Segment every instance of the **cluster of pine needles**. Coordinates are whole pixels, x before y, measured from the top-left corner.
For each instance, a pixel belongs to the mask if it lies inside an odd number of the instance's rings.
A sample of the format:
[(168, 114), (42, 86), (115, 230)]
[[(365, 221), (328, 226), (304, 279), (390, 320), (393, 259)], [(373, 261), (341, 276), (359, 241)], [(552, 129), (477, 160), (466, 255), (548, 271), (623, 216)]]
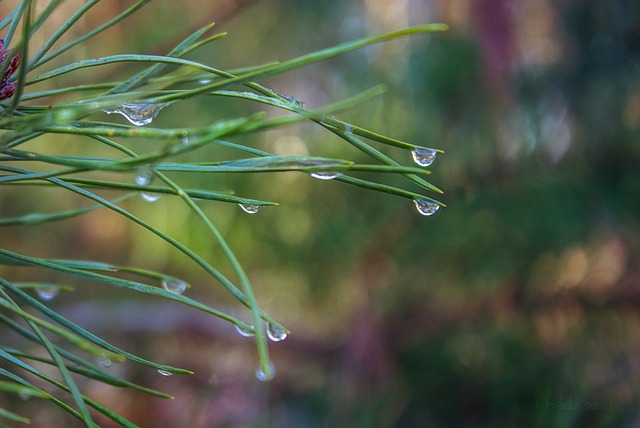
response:
[[(37, 14), (33, 0), (23, 0), (0, 24), (4, 37), (0, 45), (0, 190), (20, 185), (25, 199), (33, 188), (56, 188), (78, 195), (87, 203), (74, 209), (54, 212), (31, 212), (12, 217), (0, 217), (0, 227), (33, 226), (80, 216), (99, 209), (107, 209), (145, 229), (185, 255), (223, 287), (252, 314), (250, 324), (184, 295), (188, 281), (159, 272), (101, 261), (40, 258), (14, 251), (0, 241), (0, 265), (26, 267), (98, 282), (176, 301), (233, 323), (241, 334), (255, 336), (259, 363), (256, 373), (259, 380), (270, 380), (276, 372), (269, 358), (268, 340), (283, 340), (290, 331), (263, 311), (257, 301), (248, 275), (216, 226), (200, 207), (206, 201), (236, 204), (249, 214), (278, 203), (205, 189), (188, 189), (170, 177), (173, 172), (211, 174), (298, 171), (326, 181), (330, 179), (411, 200), (422, 215), (433, 215), (443, 203), (422, 194), (441, 191), (423, 178), (439, 150), (400, 141), (336, 118), (339, 111), (356, 106), (384, 92), (379, 86), (314, 110), (292, 96), (284, 96), (258, 83), (262, 79), (293, 70), (370, 45), (404, 36), (446, 30), (445, 24), (424, 25), (353, 41), (284, 61), (227, 71), (189, 59), (190, 53), (223, 37), (225, 33), (214, 33), (212, 24), (193, 32), (165, 55), (118, 54), (74, 62), (53, 69), (52, 61), (130, 16), (150, 1), (140, 0), (125, 11), (71, 41), (62, 44), (63, 36), (101, 0), (88, 0), (38, 47), (29, 42), (44, 30), (43, 24), (57, 11), (60, 1), (51, 0)], [(90, 426), (95, 426), (89, 407), (124, 427), (136, 425), (82, 393), (73, 375), (162, 397), (168, 396), (114, 375), (94, 360), (122, 361), (127, 360), (147, 366), (165, 375), (187, 374), (191, 371), (154, 362), (120, 349), (52, 310), (46, 302), (67, 286), (53, 282), (18, 282), (0, 276), (0, 320), (5, 328), (25, 338), (27, 344), (45, 349), (44, 355), (0, 345), (1, 374), (0, 390), (26, 397), (36, 397), (47, 400)], [(211, 238), (221, 249), (235, 276), (230, 279), (209, 261), (179, 241), (122, 206), (121, 201), (140, 194), (150, 202), (164, 194), (187, 207), (204, 224)], [(276, 155), (233, 141), (237, 137), (309, 120), (363, 152), (373, 161), (369, 164), (327, 157)], [(283, 110), (286, 114), (274, 118), (264, 112), (184, 128), (166, 129), (153, 127), (153, 120), (163, 107), (197, 97), (227, 97)], [(88, 68), (131, 64), (149, 64), (126, 80), (60, 87), (56, 82), (70, 81), (60, 78)], [(85, 138), (83, 155), (53, 155), (29, 148), (28, 142), (55, 133)], [(189, 163), (176, 161), (179, 155), (213, 145), (229, 148), (238, 155), (225, 161)], [(362, 171), (403, 176), (416, 191), (356, 177)], [(381, 151), (376, 145), (388, 145), (406, 149), (418, 166), (404, 166)], [(133, 148), (137, 139), (157, 140), (158, 149), (138, 155)], [(104, 112), (122, 114), (131, 124), (99, 121)], [(0, 407), (0, 418), (27, 423), (29, 418)], [(92, 147), (109, 149), (113, 157), (92, 157)], [(35, 362), (56, 367), (59, 377), (36, 368)], [(105, 189), (120, 193), (111, 199), (100, 196)], [(95, 179), (95, 172), (109, 174), (110, 180)], [(79, 355), (93, 356), (92, 361)]]

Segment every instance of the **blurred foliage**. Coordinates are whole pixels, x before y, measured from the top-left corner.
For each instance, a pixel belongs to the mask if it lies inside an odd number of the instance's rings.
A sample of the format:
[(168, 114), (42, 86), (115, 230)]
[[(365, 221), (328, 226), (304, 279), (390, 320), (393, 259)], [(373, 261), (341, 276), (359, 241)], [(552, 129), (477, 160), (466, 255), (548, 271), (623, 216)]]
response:
[[(193, 378), (145, 379), (145, 383), (177, 396), (171, 403), (101, 386), (92, 392), (142, 426), (348, 426), (352, 427), (499, 426), (636, 426), (640, 421), (638, 393), (640, 358), (640, 223), (640, 149), (637, 143), (640, 129), (640, 5), (630, 1), (573, 0), (529, 2), (522, 0), (363, 2), (307, 1), (211, 2), (191, 0), (186, 10), (170, 2), (146, 35), (136, 33), (145, 23), (123, 27), (113, 43), (126, 41), (134, 52), (169, 34), (183, 32), (221, 13), (220, 27), (241, 40), (225, 40), (203, 53), (225, 68), (281, 59), (349, 39), (422, 22), (441, 21), (451, 24), (449, 33), (417, 41), (398, 41), (271, 79), (268, 84), (279, 93), (294, 95), (312, 107), (347, 96), (382, 80), (391, 87), (383, 97), (345, 115), (349, 120), (401, 139), (446, 150), (433, 167), (448, 208), (424, 220), (404, 201), (335, 183), (293, 180), (286, 174), (237, 179), (229, 176), (219, 183), (243, 194), (278, 200), (281, 206), (249, 218), (220, 206), (209, 212), (243, 260), (265, 307), (292, 330), (292, 336), (272, 349), (279, 376), (269, 385), (256, 385), (251, 368), (251, 347), (235, 334), (175, 307), (160, 318), (148, 302), (130, 305), (129, 296), (112, 293), (98, 301), (88, 301), (100, 291), (87, 291), (83, 299), (56, 302), (59, 310), (86, 322), (90, 330), (108, 335), (120, 345), (197, 371)], [(65, 242), (67, 254), (98, 254), (180, 274), (183, 260), (160, 249), (137, 231), (95, 212), (81, 222), (102, 222), (101, 231), (86, 225), (69, 238), (56, 229), (39, 241), (58, 249)], [(332, 137), (309, 126), (264, 133), (250, 143), (263, 150), (332, 155), (341, 150)], [(172, 232), (193, 234), (190, 244), (215, 256), (217, 250), (197, 241), (200, 231), (179, 207), (139, 207)], [(225, 103), (215, 107), (198, 105), (159, 119), (174, 124), (202, 115), (225, 116), (245, 106)], [(224, 297), (211, 288), (193, 286), (192, 294), (224, 304)], [(32, 400), (17, 404), (31, 410), (37, 427), (37, 405)], [(134, 380), (149, 375), (132, 371)]]

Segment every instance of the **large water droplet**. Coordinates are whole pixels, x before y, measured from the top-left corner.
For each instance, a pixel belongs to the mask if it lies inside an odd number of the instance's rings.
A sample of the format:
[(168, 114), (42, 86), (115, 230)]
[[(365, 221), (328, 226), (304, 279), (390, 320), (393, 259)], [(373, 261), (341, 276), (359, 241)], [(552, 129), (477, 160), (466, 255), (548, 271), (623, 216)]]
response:
[(39, 298), (44, 301), (49, 301), (56, 297), (59, 293), (59, 289), (58, 289), (54, 287), (46, 287), (44, 288), (39, 288), (36, 292)]
[(273, 364), (274, 363), (269, 362), (268, 366), (264, 370), (260, 366), (256, 371), (256, 376), (259, 381), (268, 381), (272, 380), (275, 376), (275, 368)]
[(143, 199), (148, 202), (153, 202), (157, 201), (160, 197), (161, 196), (159, 193), (151, 192), (141, 192), (140, 195), (142, 198)]
[(322, 172), (314, 172), (310, 174), (312, 177), (321, 180), (331, 180), (341, 176), (344, 173), (337, 171), (324, 171)]
[(142, 186), (150, 184), (153, 178), (154, 174), (154, 169), (149, 165), (138, 168), (136, 172), (135, 183)]
[(236, 324), (234, 326), (236, 330), (241, 336), (246, 337), (250, 337), (255, 335), (255, 333), (253, 329), (253, 326), (246, 327), (242, 327)]
[(437, 152), (435, 150), (426, 148), (417, 148), (412, 151), (412, 155), (415, 162), (419, 165), (425, 167), (429, 166), (435, 161)]
[(125, 103), (114, 109), (103, 110), (109, 114), (117, 113), (122, 115), (133, 124), (137, 126), (147, 125), (152, 122), (162, 108), (166, 107), (170, 103), (158, 103), (147, 101), (139, 101), (141, 102)]
[(267, 335), (269, 339), (275, 342), (278, 342), (284, 340), (288, 335), (284, 330), (279, 327), (275, 326), (276, 325), (269, 324), (267, 330)]
[(159, 369), (157, 371), (160, 375), (165, 376), (171, 376), (174, 374), (170, 372), (165, 370)]
[(430, 216), (434, 214), (440, 207), (440, 205), (434, 202), (424, 199), (415, 199), (414, 202), (417, 209), (419, 213), (426, 216)]
[(247, 212), (245, 213), (253, 214), (257, 213), (261, 208), (262, 207), (258, 205), (246, 204), (239, 204), (243, 211)]
[(185, 282), (178, 279), (172, 278), (164, 278), (162, 281), (162, 285), (165, 290), (175, 294), (183, 294), (187, 287), (187, 285)]

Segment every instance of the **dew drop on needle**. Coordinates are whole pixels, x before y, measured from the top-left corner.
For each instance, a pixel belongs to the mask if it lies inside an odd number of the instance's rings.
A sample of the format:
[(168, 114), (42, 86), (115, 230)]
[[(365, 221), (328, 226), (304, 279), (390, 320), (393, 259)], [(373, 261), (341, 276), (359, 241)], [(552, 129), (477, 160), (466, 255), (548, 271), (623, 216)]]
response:
[(275, 342), (278, 342), (284, 340), (288, 335), (284, 330), (277, 326), (270, 324), (269, 323), (267, 330), (267, 335), (269, 339)]
[(253, 326), (243, 327), (239, 326), (238, 324), (234, 325), (235, 328), (238, 333), (239, 334), (244, 337), (250, 337), (255, 335), (253, 328)]
[(136, 172), (135, 183), (142, 186), (150, 184), (152, 180), (154, 175), (154, 171), (152, 167), (148, 166), (144, 166), (139, 168)]
[(331, 180), (341, 176), (344, 173), (337, 171), (323, 171), (321, 172), (314, 172), (310, 174), (312, 177), (321, 180)]
[(141, 126), (146, 125), (152, 122), (155, 118), (160, 110), (170, 104), (168, 103), (158, 103), (147, 101), (139, 101), (141, 102), (126, 103), (122, 104), (116, 108), (104, 110), (106, 113), (111, 114), (115, 113), (120, 114), (126, 118), (132, 125)]
[(440, 207), (440, 205), (434, 202), (424, 199), (415, 199), (414, 201), (416, 208), (420, 214), (426, 216), (430, 216), (436, 213)]
[(183, 294), (187, 287), (187, 284), (183, 281), (173, 278), (164, 278), (162, 281), (162, 285), (165, 290), (175, 294)]
[(264, 369), (260, 366), (256, 371), (256, 378), (260, 381), (268, 381), (272, 380), (275, 376), (275, 368), (273, 364), (274, 363), (269, 362), (268, 366)]
[(262, 207), (258, 205), (248, 204), (239, 204), (243, 211), (247, 212), (245, 213), (253, 214), (257, 213), (261, 208)]
[(59, 294), (59, 290), (57, 288), (53, 287), (44, 287), (46, 288), (41, 288), (36, 291), (37, 294), (40, 299), (44, 301), (49, 301), (53, 299)]
[(412, 151), (412, 155), (414, 162), (420, 166), (426, 167), (431, 165), (435, 161), (437, 152), (435, 150), (426, 148), (417, 148)]
[(153, 202), (157, 201), (160, 197), (160, 195), (159, 193), (151, 192), (141, 192), (140, 195), (142, 198), (143, 199), (148, 202)]

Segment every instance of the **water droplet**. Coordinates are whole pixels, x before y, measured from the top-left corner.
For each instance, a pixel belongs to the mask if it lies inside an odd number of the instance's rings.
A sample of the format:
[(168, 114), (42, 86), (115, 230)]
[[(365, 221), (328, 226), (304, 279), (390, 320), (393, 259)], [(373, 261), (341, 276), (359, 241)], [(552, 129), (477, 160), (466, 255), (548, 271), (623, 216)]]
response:
[[(145, 186), (149, 185), (153, 181), (155, 172), (154, 167), (150, 165), (146, 165), (139, 168), (136, 173), (135, 180), (136, 185)], [(139, 194), (145, 201), (150, 202), (155, 202), (160, 198), (160, 194), (153, 192), (144, 191)]]
[(140, 195), (142, 198), (143, 199), (148, 202), (153, 202), (157, 201), (160, 197), (160, 195), (159, 193), (151, 192), (141, 192)]
[(153, 178), (154, 174), (154, 169), (149, 165), (138, 168), (136, 172), (135, 183), (142, 186), (150, 184)]
[(282, 98), (296, 105), (296, 106), (303, 107), (305, 106), (305, 103), (297, 98), (293, 96), (283, 95), (281, 95)]
[(314, 172), (310, 174), (313, 177), (320, 180), (331, 180), (341, 176), (344, 173), (337, 171), (325, 171), (323, 172)]
[(123, 116), (134, 125), (139, 126), (146, 125), (152, 122), (162, 108), (166, 107), (170, 103), (158, 103), (147, 101), (139, 101), (141, 102), (125, 103), (114, 109), (103, 110), (109, 114), (117, 113)]
[(275, 342), (278, 342), (284, 340), (288, 335), (284, 330), (274, 325), (269, 324), (267, 330), (267, 335), (269, 339)]
[(31, 397), (32, 396), (28, 394), (23, 392), (20, 392), (18, 395), (18, 396), (21, 400), (26, 401), (30, 399)]
[(58, 289), (54, 287), (44, 287), (46, 288), (41, 288), (36, 291), (39, 298), (44, 301), (49, 301), (56, 297), (59, 293), (59, 289)]
[(437, 152), (435, 150), (426, 148), (417, 148), (412, 151), (412, 155), (415, 162), (419, 165), (425, 167), (429, 166), (435, 161)]
[(208, 78), (203, 78), (198, 81), (200, 85), (207, 85), (213, 82), (213, 80)]
[(183, 146), (189, 146), (191, 143), (191, 138), (187, 136), (185, 136), (182, 138), (182, 142)]
[(160, 375), (165, 376), (171, 376), (174, 374), (170, 372), (165, 370), (159, 369), (157, 371)]
[(275, 368), (273, 364), (270, 361), (266, 369), (264, 371), (260, 366), (256, 371), (256, 376), (259, 381), (268, 381), (272, 380), (275, 376)]
[(249, 204), (239, 204), (243, 211), (247, 212), (245, 213), (253, 214), (257, 213), (261, 208), (261, 206)]
[(241, 336), (246, 337), (250, 337), (255, 335), (255, 333), (253, 329), (253, 326), (246, 327), (242, 327), (236, 324), (234, 326), (236, 330)]
[(164, 278), (162, 281), (162, 285), (165, 290), (175, 294), (183, 294), (187, 287), (187, 284), (183, 281), (173, 278)]
[(415, 199), (414, 202), (417, 209), (419, 213), (426, 216), (430, 216), (434, 214), (440, 207), (440, 205), (434, 202), (424, 199)]
[(97, 365), (102, 368), (106, 368), (111, 366), (112, 364), (112, 360), (108, 358), (103, 355), (100, 355), (96, 357), (96, 359)]

